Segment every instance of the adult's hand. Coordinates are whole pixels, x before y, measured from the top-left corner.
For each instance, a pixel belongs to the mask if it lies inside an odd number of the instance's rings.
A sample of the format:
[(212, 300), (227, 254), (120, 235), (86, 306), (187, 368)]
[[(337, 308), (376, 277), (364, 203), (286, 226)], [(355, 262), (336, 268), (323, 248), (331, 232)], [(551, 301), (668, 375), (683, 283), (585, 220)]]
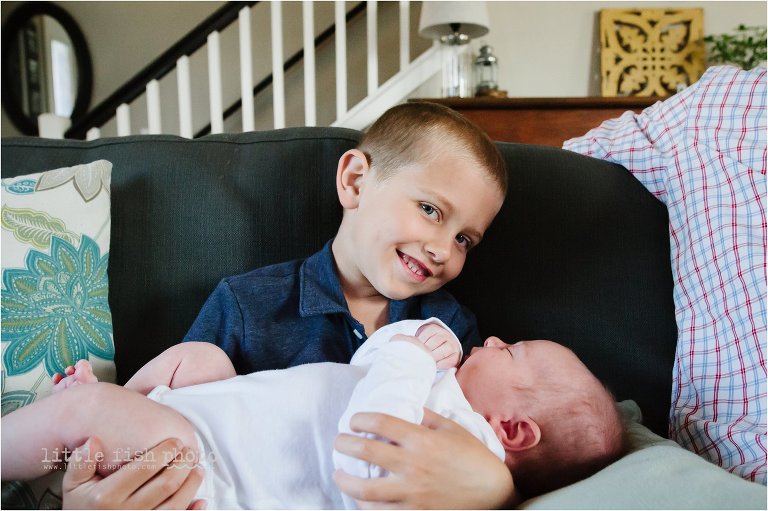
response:
[(375, 479), (362, 479), (338, 470), (334, 473), (334, 480), (341, 490), (356, 500), (362, 509), (417, 509), (440, 508), (485, 509), (507, 507), (518, 503), (510, 470), (477, 439), (458, 424), (427, 409), (421, 426), (391, 416), (375, 413), (357, 413), (349, 423), (355, 432), (370, 433), (389, 439), (393, 443), (341, 433), (336, 439), (335, 449), (342, 453), (382, 467), (391, 473), (386, 477)]
[[(202, 481), (202, 468), (192, 468), (187, 462), (188, 450), (176, 439), (165, 440), (107, 477), (96, 474), (96, 460), (109, 458), (104, 455), (102, 445), (97, 437), (91, 437), (87, 442), (73, 451), (70, 457), (62, 485), (64, 509), (205, 509), (205, 500), (192, 500)], [(163, 460), (174, 460), (167, 463)]]

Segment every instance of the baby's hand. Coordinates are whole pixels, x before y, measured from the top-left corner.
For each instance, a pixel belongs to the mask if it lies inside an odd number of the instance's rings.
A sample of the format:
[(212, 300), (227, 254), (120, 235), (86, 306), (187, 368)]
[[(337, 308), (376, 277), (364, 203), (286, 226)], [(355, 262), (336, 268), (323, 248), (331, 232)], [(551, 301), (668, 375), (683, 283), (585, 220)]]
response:
[(431, 353), (437, 364), (437, 369), (446, 369), (459, 366), (461, 353), (460, 348), (455, 341), (451, 333), (444, 328), (436, 324), (430, 323), (419, 328), (415, 335)]
[(399, 341), (407, 342), (413, 344), (417, 346), (426, 352), (433, 356), (433, 354), (430, 349), (426, 347), (422, 341), (417, 338), (418, 337), (402, 334), (396, 334), (391, 337), (390, 342)]

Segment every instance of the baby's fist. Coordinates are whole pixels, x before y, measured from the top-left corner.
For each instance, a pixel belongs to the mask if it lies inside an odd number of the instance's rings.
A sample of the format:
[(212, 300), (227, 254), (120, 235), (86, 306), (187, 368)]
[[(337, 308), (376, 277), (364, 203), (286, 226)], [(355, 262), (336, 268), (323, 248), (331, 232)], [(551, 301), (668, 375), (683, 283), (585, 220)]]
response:
[(432, 323), (424, 325), (416, 332), (416, 336), (431, 353), (437, 364), (437, 369), (446, 369), (458, 366), (461, 354), (461, 350), (450, 331), (439, 325)]

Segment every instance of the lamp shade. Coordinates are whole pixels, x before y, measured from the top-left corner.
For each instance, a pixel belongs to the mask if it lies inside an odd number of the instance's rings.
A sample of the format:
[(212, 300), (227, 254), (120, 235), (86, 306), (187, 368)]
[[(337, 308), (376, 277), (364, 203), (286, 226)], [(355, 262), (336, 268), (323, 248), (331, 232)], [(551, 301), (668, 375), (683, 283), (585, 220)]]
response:
[[(423, 1), (419, 26), (419, 34), (423, 37), (433, 39), (452, 35), (456, 32), (473, 38), (483, 36), (489, 32), (489, 17), (485, 1)], [(457, 32), (452, 28), (452, 24), (459, 25)]]

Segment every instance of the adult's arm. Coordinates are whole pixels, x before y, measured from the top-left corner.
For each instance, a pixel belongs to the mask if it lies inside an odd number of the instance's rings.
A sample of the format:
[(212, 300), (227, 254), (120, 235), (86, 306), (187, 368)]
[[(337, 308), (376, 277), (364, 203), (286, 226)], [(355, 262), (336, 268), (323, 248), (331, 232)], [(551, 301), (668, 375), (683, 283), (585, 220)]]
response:
[(686, 138), (686, 125), (693, 96), (697, 93), (699, 86), (698, 82), (682, 92), (663, 101), (658, 102), (639, 113), (628, 111), (618, 118), (606, 120), (599, 126), (591, 130), (585, 135), (565, 141), (562, 148), (622, 165), (655, 196), (664, 203), (668, 202), (669, 179), (673, 177), (675, 169), (670, 169), (669, 164), (674, 154), (685, 149), (689, 142)]
[(374, 479), (359, 478), (337, 470), (333, 478), (342, 491), (357, 500), (359, 507), (366, 509), (417, 509), (440, 508), (483, 509), (512, 507), (519, 502), (509, 469), (475, 437), (456, 423), (424, 408), (424, 416), (421, 426), (379, 413), (357, 413), (350, 422), (351, 428), (358, 433), (368, 433), (391, 439), (393, 444), (355, 435), (341, 434), (337, 437), (334, 448), (340, 452), (379, 466), (390, 472), (387, 477)]
[(766, 230), (764, 205), (766, 164), (766, 69), (760, 67), (747, 71), (731, 66), (711, 66), (696, 84), (638, 114), (629, 112), (565, 143), (563, 148), (623, 165), (643, 185), (668, 207), (669, 215), (670, 250), (678, 335), (670, 421), (670, 437), (686, 448), (746, 479), (766, 483), (766, 408), (759, 404), (765, 401), (765, 338), (766, 326), (765, 261)]
[(205, 500), (192, 500), (203, 479), (202, 468), (191, 469), (188, 464), (174, 460), (167, 464), (158, 461), (172, 458), (179, 453), (185, 453), (178, 439), (165, 440), (149, 450), (144, 456), (125, 465), (119, 470), (105, 477), (97, 475), (94, 461), (103, 455), (103, 446), (97, 437), (91, 437), (87, 442), (74, 450), (70, 457), (62, 485), (63, 509), (205, 509)]

